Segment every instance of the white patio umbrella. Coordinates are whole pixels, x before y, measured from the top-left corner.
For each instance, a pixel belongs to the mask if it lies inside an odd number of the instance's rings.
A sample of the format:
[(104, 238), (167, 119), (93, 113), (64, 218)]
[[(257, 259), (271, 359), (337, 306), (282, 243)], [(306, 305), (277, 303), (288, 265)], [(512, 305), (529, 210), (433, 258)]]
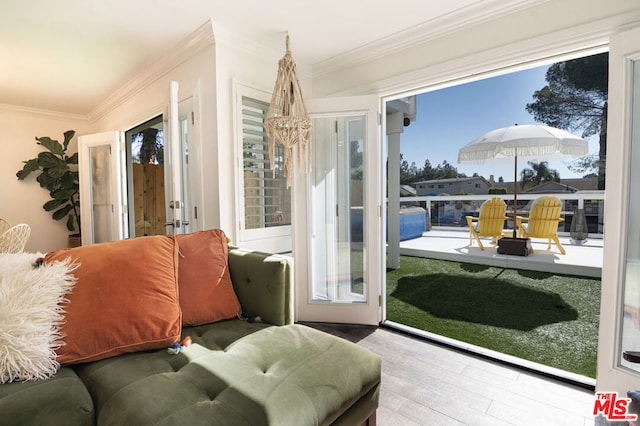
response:
[(515, 223), (515, 217), (517, 213), (517, 162), (518, 156), (529, 157), (543, 157), (558, 153), (574, 157), (588, 155), (588, 141), (561, 129), (542, 125), (514, 125), (508, 127), (500, 128), (488, 132), (471, 141), (460, 149), (458, 155), (458, 163), (469, 163), (482, 164), (487, 160), (501, 158), (514, 158), (514, 239), (516, 235)]

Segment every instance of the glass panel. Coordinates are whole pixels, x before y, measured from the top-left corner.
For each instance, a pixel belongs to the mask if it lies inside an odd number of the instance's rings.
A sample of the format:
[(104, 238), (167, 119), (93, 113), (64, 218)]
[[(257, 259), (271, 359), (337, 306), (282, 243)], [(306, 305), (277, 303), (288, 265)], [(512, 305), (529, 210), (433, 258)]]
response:
[(164, 159), (165, 155), (164, 138), (164, 133), (162, 125), (162, 116), (158, 116), (126, 132), (127, 167), (129, 216), (129, 235), (133, 236), (162, 235), (166, 234), (165, 171)]
[(256, 229), (287, 225), (291, 225), (291, 197), (290, 190), (286, 186), (286, 180), (283, 174), (283, 148), (280, 144), (276, 145), (274, 160), (269, 158), (267, 136), (264, 127), (264, 120), (269, 104), (262, 101), (242, 96), (242, 121), (244, 188), (244, 229)]
[(93, 236), (94, 243), (107, 242), (112, 240), (113, 230), (112, 215), (113, 202), (111, 199), (111, 165), (110, 146), (108, 145), (89, 147), (91, 183), (91, 200), (93, 220)]
[[(622, 351), (640, 351), (640, 215), (640, 199), (637, 195), (640, 190), (640, 167), (636, 167), (640, 162), (640, 66), (636, 60), (633, 64), (632, 132), (629, 163), (630, 165), (628, 211), (626, 262), (626, 273), (624, 287), (624, 310), (622, 326)], [(640, 371), (640, 364), (625, 361), (620, 353), (620, 360), (621, 364), (636, 371)]]
[(184, 207), (182, 210), (182, 221), (183, 227), (182, 231), (186, 233), (190, 232), (190, 227), (189, 212), (191, 204), (188, 178), (189, 174), (188, 166), (189, 162), (189, 143), (188, 134), (189, 126), (188, 117), (184, 116), (180, 116), (180, 143), (182, 164), (181, 167), (181, 176), (182, 198)]
[(311, 244), (311, 280), (310, 297), (312, 301), (344, 302), (365, 302), (367, 296), (364, 283), (366, 276), (365, 250), (367, 235), (363, 232), (367, 218), (364, 213), (364, 190), (365, 132), (366, 116), (318, 118), (313, 119), (312, 158), (312, 169), (310, 174), (311, 202), (310, 210)]

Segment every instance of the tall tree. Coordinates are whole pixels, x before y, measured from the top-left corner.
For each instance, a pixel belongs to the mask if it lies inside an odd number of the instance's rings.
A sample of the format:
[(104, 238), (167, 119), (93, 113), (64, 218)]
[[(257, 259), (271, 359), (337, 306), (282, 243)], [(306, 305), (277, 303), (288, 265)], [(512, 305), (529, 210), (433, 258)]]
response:
[(548, 166), (548, 162), (544, 161), (539, 163), (529, 161), (528, 164), (531, 167), (523, 169), (521, 173), (521, 182), (520, 184), (522, 189), (533, 187), (545, 182), (553, 181), (560, 182), (560, 176), (558, 171), (554, 169), (550, 169)]
[(554, 64), (547, 70), (546, 77), (548, 85), (535, 92), (533, 96), (534, 102), (526, 105), (526, 110), (534, 116), (535, 120), (551, 126), (560, 128), (574, 132), (581, 129), (583, 138), (599, 134), (599, 152), (597, 158), (584, 158), (574, 165), (574, 170), (581, 172), (598, 171), (598, 189), (604, 189), (606, 169), (607, 120), (608, 78), (608, 53), (595, 55)]

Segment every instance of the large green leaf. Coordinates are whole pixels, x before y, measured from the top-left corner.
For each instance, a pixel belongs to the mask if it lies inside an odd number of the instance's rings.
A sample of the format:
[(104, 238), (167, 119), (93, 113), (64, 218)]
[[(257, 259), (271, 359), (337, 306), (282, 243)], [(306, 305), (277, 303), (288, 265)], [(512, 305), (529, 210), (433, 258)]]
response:
[(53, 199), (60, 200), (69, 200), (75, 193), (76, 195), (77, 190), (72, 188), (60, 188), (56, 190), (50, 193), (50, 194)]
[(66, 199), (53, 199), (55, 200), (50, 200), (46, 202), (43, 206), (43, 207), (45, 211), (51, 211), (56, 209), (62, 205), (68, 202), (68, 200)]
[(42, 152), (38, 154), (38, 160), (40, 168), (46, 168), (55, 167), (61, 163), (66, 165), (66, 163), (58, 157), (50, 152)]
[(69, 214), (68, 216), (66, 225), (68, 230), (71, 231), (75, 231), (76, 224), (75, 219), (75, 215), (73, 214)]
[(60, 220), (67, 216), (72, 210), (72, 206), (70, 205), (66, 205), (53, 213), (52, 216), (55, 220)]
[(56, 140), (54, 140), (49, 137), (42, 137), (40, 138), (36, 137), (37, 142), (48, 150), (52, 153), (59, 156), (63, 155), (65, 150), (61, 144)]
[(48, 173), (44, 172), (43, 171), (36, 179), (40, 184), (41, 188), (45, 188), (51, 192), (57, 189), (59, 185), (58, 183), (58, 179), (52, 178)]
[(37, 157), (29, 160), (24, 162), (24, 164), (23, 169), (17, 172), (16, 175), (19, 180), (22, 180), (26, 178), (30, 173), (35, 171), (39, 169), (39, 165)]
[(48, 174), (51, 177), (55, 179), (61, 179), (66, 173), (69, 169), (65, 162), (61, 162), (51, 167), (49, 167), (43, 170), (43, 172)]
[(70, 141), (73, 137), (75, 135), (75, 131), (73, 130), (69, 130), (65, 132), (64, 133), (64, 142), (63, 140), (64, 151), (66, 151), (68, 147)]
[(78, 164), (78, 154), (77, 152), (71, 155), (72, 156), (67, 157), (66, 162), (68, 164)]
[(68, 169), (65, 173), (60, 179), (60, 186), (68, 188), (72, 188), (79, 189), (79, 173), (76, 171), (72, 171)]

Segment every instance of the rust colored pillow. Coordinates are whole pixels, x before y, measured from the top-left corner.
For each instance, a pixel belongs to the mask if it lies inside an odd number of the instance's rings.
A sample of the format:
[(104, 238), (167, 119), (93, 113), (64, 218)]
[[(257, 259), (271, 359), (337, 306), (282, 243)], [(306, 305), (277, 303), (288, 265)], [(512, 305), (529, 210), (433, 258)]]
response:
[(70, 302), (66, 306), (65, 322), (62, 327), (64, 345), (57, 350), (57, 360), (62, 365), (99, 360), (127, 352), (165, 348), (180, 340), (181, 328), (181, 317), (177, 289), (177, 245), (172, 236), (150, 236), (90, 245), (47, 253), (45, 263), (69, 258), (80, 266), (72, 272), (78, 279), (72, 292), (66, 296)]
[(241, 310), (240, 305), (231, 282), (228, 267), (228, 249), (226, 235), (220, 230), (208, 230), (175, 236), (179, 249), (179, 297), (182, 314), (183, 325), (199, 325), (235, 317)]

